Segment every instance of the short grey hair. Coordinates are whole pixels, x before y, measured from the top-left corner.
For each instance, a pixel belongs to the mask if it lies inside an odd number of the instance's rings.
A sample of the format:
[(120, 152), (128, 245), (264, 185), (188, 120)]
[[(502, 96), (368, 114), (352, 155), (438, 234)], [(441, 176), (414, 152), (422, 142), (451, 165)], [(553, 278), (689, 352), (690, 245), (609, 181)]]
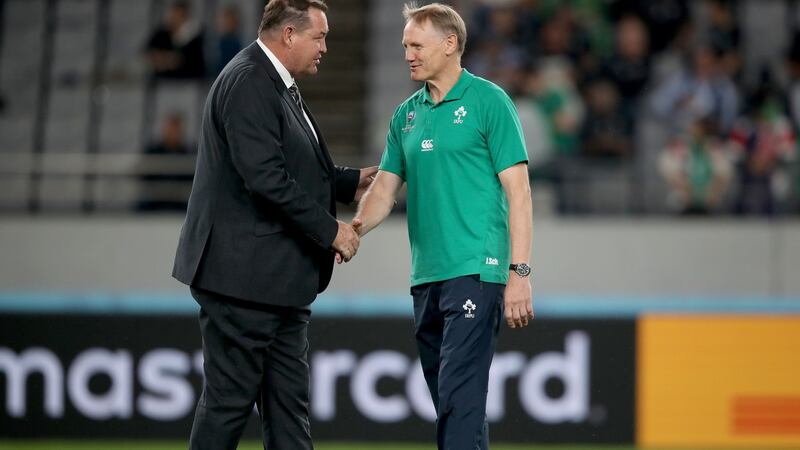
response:
[(434, 3), (419, 7), (416, 3), (413, 2), (404, 4), (403, 15), (407, 23), (412, 21), (419, 24), (429, 21), (439, 31), (447, 35), (454, 34), (457, 38), (459, 54), (463, 54), (465, 49), (467, 34), (465, 22), (459, 14), (451, 7), (447, 5), (438, 3)]

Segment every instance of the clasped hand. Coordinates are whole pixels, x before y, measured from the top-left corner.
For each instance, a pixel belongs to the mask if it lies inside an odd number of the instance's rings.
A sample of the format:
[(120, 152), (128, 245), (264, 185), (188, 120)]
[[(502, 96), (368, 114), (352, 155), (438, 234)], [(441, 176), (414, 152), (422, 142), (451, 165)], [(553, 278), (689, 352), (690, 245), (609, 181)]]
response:
[(355, 255), (360, 244), (360, 238), (358, 234), (354, 229), (352, 225), (340, 221), (338, 221), (338, 232), (332, 246), (336, 253), (336, 262), (340, 264), (343, 262), (349, 262)]

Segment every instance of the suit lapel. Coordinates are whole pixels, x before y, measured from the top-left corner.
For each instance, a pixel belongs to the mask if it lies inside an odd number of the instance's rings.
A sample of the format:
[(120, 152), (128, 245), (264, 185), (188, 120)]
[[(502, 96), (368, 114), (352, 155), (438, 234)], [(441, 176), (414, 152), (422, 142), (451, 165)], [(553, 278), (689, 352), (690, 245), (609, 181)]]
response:
[(288, 107), (292, 112), (307, 136), (317, 156), (325, 171), (329, 174), (333, 169), (333, 164), (329, 155), (322, 135), (312, 115), (308, 112), (309, 117), (312, 122), (317, 134), (319, 140), (316, 139), (312, 131), (304, 117), (302, 112), (292, 98), (279, 74), (267, 56), (256, 42), (252, 42), (246, 49), (251, 59), (255, 61), (264, 68), (272, 79), (279, 94)]
[(329, 153), (325, 140), (323, 139), (321, 131), (319, 126), (310, 110), (307, 106), (303, 100), (303, 105), (313, 126), (316, 133), (319, 138), (319, 144), (318, 148), (324, 164), (329, 173), (334, 168), (334, 164)]
[(314, 137), (314, 134), (308, 124), (302, 112), (294, 101), (284, 85), (280, 96), (289, 107), (302, 127), (313, 147), (317, 156), (324, 168), (326, 172), (330, 173), (331, 169), (329, 165), (330, 158), (324, 148), (324, 141), (317, 125), (304, 102), (303, 103), (307, 113), (315, 128), (317, 138)]

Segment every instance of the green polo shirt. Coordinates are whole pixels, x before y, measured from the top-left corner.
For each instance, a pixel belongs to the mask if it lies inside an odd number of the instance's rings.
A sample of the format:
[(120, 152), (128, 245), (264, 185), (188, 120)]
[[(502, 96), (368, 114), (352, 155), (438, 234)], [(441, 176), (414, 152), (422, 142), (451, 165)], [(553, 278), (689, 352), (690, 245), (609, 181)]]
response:
[(497, 174), (518, 163), (528, 161), (520, 124), (514, 104), (501, 88), (490, 82), (463, 70), (457, 82), (439, 104), (434, 104), (425, 86), (398, 107), (392, 118), (380, 169), (397, 174), (408, 184), (408, 228), (411, 250), (411, 286), (467, 275), (479, 274), (482, 281), (507, 283), (510, 254), (507, 199)]

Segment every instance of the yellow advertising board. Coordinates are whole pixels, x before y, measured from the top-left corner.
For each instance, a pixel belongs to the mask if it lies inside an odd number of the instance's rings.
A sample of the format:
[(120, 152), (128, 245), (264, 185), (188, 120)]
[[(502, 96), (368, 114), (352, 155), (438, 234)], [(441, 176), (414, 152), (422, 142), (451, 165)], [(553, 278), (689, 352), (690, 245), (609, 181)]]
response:
[(640, 318), (637, 330), (637, 445), (645, 447), (718, 446), (746, 448), (800, 448), (800, 316), (705, 316), (652, 315)]

